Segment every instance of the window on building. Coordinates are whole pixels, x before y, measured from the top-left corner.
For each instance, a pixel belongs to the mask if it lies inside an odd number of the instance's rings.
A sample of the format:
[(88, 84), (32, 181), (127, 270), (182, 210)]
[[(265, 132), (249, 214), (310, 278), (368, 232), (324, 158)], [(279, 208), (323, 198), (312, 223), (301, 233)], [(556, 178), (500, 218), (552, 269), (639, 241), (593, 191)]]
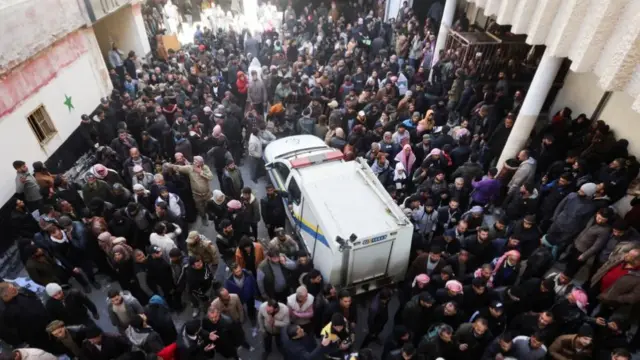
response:
[(30, 126), (37, 138), (40, 144), (44, 144), (48, 142), (57, 132), (54, 125), (44, 107), (45, 106), (40, 106), (30, 114), (27, 118)]

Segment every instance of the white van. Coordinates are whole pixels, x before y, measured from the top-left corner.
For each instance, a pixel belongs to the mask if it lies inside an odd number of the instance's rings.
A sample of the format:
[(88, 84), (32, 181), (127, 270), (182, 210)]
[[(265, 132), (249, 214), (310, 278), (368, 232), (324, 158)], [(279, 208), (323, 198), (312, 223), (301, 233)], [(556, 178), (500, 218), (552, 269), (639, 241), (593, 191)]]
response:
[(314, 262), (314, 267), (320, 271), (327, 282), (353, 290), (357, 293), (371, 290), (403, 279), (407, 268), (413, 231), (413, 225), (388, 194), (364, 160), (344, 161), (342, 152), (328, 146), (320, 139), (311, 135), (296, 135), (274, 141), (265, 148), (264, 156), (269, 175), (275, 187), (288, 192), (289, 220)]

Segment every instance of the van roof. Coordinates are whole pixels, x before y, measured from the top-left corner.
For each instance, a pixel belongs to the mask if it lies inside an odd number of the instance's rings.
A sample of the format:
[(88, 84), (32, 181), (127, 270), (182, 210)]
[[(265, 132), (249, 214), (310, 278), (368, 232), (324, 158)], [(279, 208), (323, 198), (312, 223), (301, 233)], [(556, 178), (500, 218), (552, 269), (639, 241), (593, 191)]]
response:
[(267, 162), (271, 162), (277, 158), (286, 158), (290, 155), (292, 155), (299, 151), (310, 149), (312, 153), (315, 150), (328, 150), (332, 149), (323, 142), (320, 138), (312, 135), (297, 135), (293, 136), (290, 136), (273, 141), (265, 148), (264, 157)]
[[(366, 183), (362, 175), (358, 173), (358, 163), (354, 161), (346, 162), (330, 162), (299, 169), (298, 171), (304, 184), (303, 188), (309, 197), (314, 199), (313, 207), (317, 217), (328, 219), (320, 222), (324, 233), (330, 236), (340, 236), (346, 239), (353, 233), (361, 240), (376, 235), (391, 231), (399, 227), (393, 215), (388, 212), (387, 207), (383, 199), (376, 194), (376, 190)], [(316, 203), (315, 199), (322, 199)]]

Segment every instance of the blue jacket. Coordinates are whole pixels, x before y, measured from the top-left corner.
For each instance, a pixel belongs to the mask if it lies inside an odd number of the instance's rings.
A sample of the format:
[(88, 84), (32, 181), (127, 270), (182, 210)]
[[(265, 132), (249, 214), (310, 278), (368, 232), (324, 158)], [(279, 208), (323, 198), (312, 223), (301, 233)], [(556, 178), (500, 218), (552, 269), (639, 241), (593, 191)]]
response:
[[(258, 295), (258, 289), (256, 281), (252, 274), (251, 274), (246, 270), (242, 269), (245, 279), (242, 288), (238, 287), (233, 278), (233, 274), (230, 275), (225, 281), (224, 287), (229, 291), (229, 293), (237, 294), (243, 304), (251, 300), (256, 298)], [(253, 306), (253, 304), (249, 304), (249, 306)]]

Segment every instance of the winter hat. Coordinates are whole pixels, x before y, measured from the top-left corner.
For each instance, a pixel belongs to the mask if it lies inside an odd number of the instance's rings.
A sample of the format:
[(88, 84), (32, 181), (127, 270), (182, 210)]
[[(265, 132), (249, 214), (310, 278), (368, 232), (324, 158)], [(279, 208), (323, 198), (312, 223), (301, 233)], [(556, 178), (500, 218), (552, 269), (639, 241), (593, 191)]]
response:
[(208, 106), (205, 106), (203, 109), (204, 112), (207, 113), (211, 113), (212, 109)]
[(89, 339), (95, 338), (103, 334), (102, 330), (97, 326), (93, 325), (88, 328), (87, 329), (85, 333), (86, 338)]
[(60, 320), (55, 320), (51, 322), (46, 326), (46, 330), (48, 333), (52, 333), (52, 332), (65, 326), (64, 322)]
[(137, 184), (133, 185), (133, 190), (136, 191), (144, 191), (145, 189), (145, 187), (141, 184)]
[(63, 290), (62, 289), (60, 285), (56, 283), (50, 283), (46, 285), (45, 290), (46, 294), (50, 297), (52, 297), (59, 292)]
[(143, 170), (142, 166), (138, 165), (136, 165), (133, 167), (133, 171), (134, 173), (143, 172)]
[(227, 205), (228, 209), (231, 210), (238, 210), (242, 208), (242, 204), (237, 200), (231, 200)]
[(586, 197), (591, 197), (595, 194), (597, 186), (596, 184), (592, 183), (584, 183), (580, 188), (580, 190), (584, 193)]

